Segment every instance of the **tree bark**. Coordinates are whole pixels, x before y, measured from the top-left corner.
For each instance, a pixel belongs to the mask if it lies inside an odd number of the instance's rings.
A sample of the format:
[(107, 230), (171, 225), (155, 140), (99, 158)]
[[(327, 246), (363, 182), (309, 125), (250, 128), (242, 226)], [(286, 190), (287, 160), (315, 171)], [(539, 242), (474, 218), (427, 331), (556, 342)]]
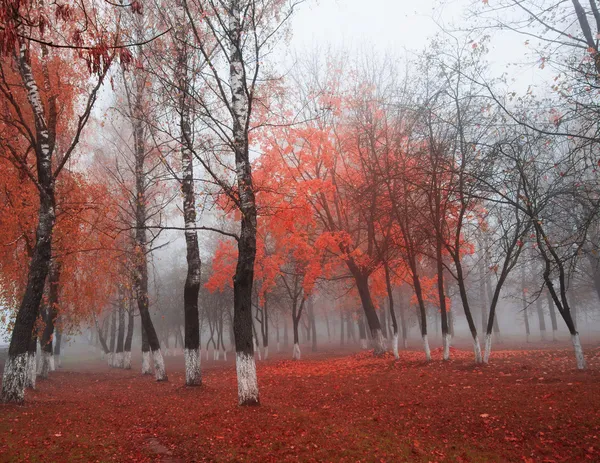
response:
[(21, 79), (27, 92), (27, 97), (33, 113), (36, 131), (35, 153), (37, 162), (37, 178), (40, 189), (40, 203), (38, 211), (38, 222), (36, 232), (36, 240), (28, 271), (27, 284), (17, 314), (13, 329), (3, 376), (1, 400), (8, 403), (23, 403), (28, 373), (28, 351), (34, 325), (39, 313), (40, 304), (51, 258), (52, 234), (55, 221), (55, 184), (52, 168), (52, 156), (54, 148), (45, 118), (40, 92), (32, 71), (25, 41), (20, 39), (19, 53), (16, 58)]
[(44, 379), (48, 377), (49, 372), (54, 370), (53, 346), (54, 326), (55, 321), (58, 315), (59, 284), (60, 274), (60, 265), (55, 259), (51, 259), (48, 277), (48, 305), (43, 311), (45, 324), (40, 343), (41, 347), (41, 360), (40, 377)]
[(368, 282), (368, 276), (358, 268), (358, 266), (351, 260), (346, 262), (350, 270), (354, 277), (361, 300), (362, 305), (367, 321), (371, 335), (375, 356), (383, 355), (387, 350), (380, 323), (372, 299)]
[(118, 368), (124, 368), (124, 352), (125, 322), (125, 310), (124, 305), (125, 301), (122, 297), (119, 301), (118, 314), (118, 328), (116, 345), (116, 349), (114, 361), (114, 366)]
[(256, 237), (257, 215), (248, 145), (248, 127), (250, 115), (250, 106), (246, 89), (244, 61), (242, 55), (242, 32), (240, 0), (232, 0), (228, 11), (229, 21), (229, 61), (230, 65), (229, 80), (231, 92), (231, 105), (233, 124), (233, 148), (235, 157), (239, 204), (241, 215), (241, 230), (238, 242), (238, 259), (234, 281), (234, 332), (236, 347), (236, 365), (238, 384), (238, 397), (240, 405), (259, 405), (259, 394), (252, 338), (252, 290), (254, 275), (254, 264), (256, 253)]
[(129, 304), (128, 317), (127, 333), (125, 338), (124, 347), (124, 352), (123, 369), (131, 369), (131, 352), (132, 342), (134, 330), (134, 313), (132, 304)]

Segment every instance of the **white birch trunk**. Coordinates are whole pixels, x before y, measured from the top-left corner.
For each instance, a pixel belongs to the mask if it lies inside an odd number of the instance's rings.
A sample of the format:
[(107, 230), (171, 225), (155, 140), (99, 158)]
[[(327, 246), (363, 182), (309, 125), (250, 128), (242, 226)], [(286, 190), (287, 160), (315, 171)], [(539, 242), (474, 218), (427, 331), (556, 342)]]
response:
[(423, 345), (424, 351), (426, 355), (426, 359), (428, 362), (431, 361), (431, 353), (427, 335), (423, 335), (422, 338)]
[(491, 353), (492, 341), (492, 335), (487, 333), (486, 332), (485, 339), (485, 343), (484, 354), (483, 363), (488, 364), (489, 362), (489, 358)]
[(124, 353), (122, 352), (117, 352), (119, 353), (115, 353), (114, 360), (114, 366), (117, 368), (124, 368)]
[(581, 370), (586, 369), (586, 363), (584, 355), (579, 336), (579, 334), (575, 334), (571, 336), (572, 343), (574, 348), (577, 365), (577, 368)]
[(255, 361), (253, 356), (249, 354), (241, 352), (236, 352), (236, 369), (238, 384), (238, 397), (240, 405), (244, 404), (259, 403), (258, 387)]
[(25, 386), (28, 374), (28, 352), (14, 356), (8, 355), (4, 369), (2, 387), (2, 402), (16, 403), (20, 404), (24, 402)]
[(31, 353), (33, 354), (28, 354), (27, 359), (27, 370), (26, 383), (26, 387), (33, 389), (35, 389), (36, 383), (37, 374), (37, 370), (36, 353)]
[(294, 343), (293, 350), (293, 360), (300, 360), (301, 356), (301, 352), (300, 347), (298, 343)]
[(393, 348), (393, 352), (395, 359), (399, 359), (398, 344), (398, 333), (394, 333), (393, 338), (393, 342), (392, 346)]
[(49, 371), (51, 372), (56, 370), (55, 359), (53, 353), (49, 353)]
[(152, 351), (152, 353), (154, 368), (156, 381), (167, 381), (167, 377), (166, 372), (164, 361), (162, 354), (160, 350), (155, 350), (157, 351)]
[(482, 356), (480, 344), (478, 336), (473, 337), (473, 345), (475, 358), (475, 362), (478, 364), (482, 363)]
[(124, 353), (123, 368), (126, 369), (131, 369), (131, 351), (125, 351)]
[(47, 352), (46, 352), (42, 349), (40, 358), (39, 375), (40, 377), (44, 379), (48, 378), (50, 370), (50, 360), (51, 354)]
[(184, 354), (186, 377), (186, 386), (194, 386), (201, 385), (202, 381), (201, 374), (201, 361), (199, 349), (185, 349)]
[(447, 333), (443, 335), (443, 360), (447, 362), (450, 358), (450, 335)]
[(146, 352), (142, 352), (142, 375), (148, 375), (152, 374), (150, 359), (150, 353), (151, 352), (147, 351)]

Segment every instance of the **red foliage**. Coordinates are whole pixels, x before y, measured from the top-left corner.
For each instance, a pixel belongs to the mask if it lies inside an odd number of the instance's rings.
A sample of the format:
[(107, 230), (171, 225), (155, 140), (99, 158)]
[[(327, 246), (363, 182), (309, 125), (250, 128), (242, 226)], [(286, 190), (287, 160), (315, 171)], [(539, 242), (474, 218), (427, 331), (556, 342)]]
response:
[(599, 349), (588, 349), (591, 369), (587, 371), (573, 371), (570, 349), (547, 351), (495, 351), (493, 365), (474, 368), (470, 352), (457, 350), (450, 362), (423, 363), (421, 352), (402, 351), (398, 362), (390, 355), (379, 359), (366, 352), (350, 357), (328, 358), (322, 355), (311, 360), (258, 362), (262, 407), (237, 408), (235, 367), (209, 365), (201, 388), (181, 388), (184, 372), (169, 365), (170, 383), (157, 383), (135, 371), (106, 371), (106, 366), (98, 363), (84, 372), (62, 371), (53, 373), (52, 380), (38, 382), (39, 389), (30, 393), (25, 407), (2, 406), (0, 417), (0, 453), (3, 461), (73, 461), (172, 462), (197, 461), (226, 462), (240, 461), (455, 462), (599, 462), (600, 403)]

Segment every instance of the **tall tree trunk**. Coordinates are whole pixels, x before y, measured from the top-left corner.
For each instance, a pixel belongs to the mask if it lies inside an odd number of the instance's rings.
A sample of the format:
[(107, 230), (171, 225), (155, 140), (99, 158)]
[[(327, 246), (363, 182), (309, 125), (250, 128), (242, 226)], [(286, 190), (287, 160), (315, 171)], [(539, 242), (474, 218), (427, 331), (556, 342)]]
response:
[(552, 330), (552, 340), (556, 342), (557, 322), (556, 309), (550, 293), (547, 289), (546, 291), (547, 303), (548, 304), (551, 322)]
[(180, 40), (178, 45), (179, 91), (180, 120), (182, 171), (181, 189), (183, 196), (183, 211), (185, 227), (186, 254), (187, 264), (187, 275), (184, 288), (184, 313), (185, 335), (185, 348), (184, 352), (186, 375), (186, 386), (202, 385), (201, 371), (199, 311), (198, 302), (201, 280), (201, 263), (196, 226), (196, 220), (193, 159), (193, 155), (191, 150), (192, 138), (188, 97), (189, 80), (188, 71), (188, 56), (185, 40)]
[(114, 366), (118, 368), (124, 368), (124, 352), (125, 322), (125, 311), (124, 304), (125, 302), (123, 298), (120, 298), (118, 310), (118, 328), (116, 345), (116, 349), (114, 361)]
[(48, 304), (44, 311), (44, 320), (45, 324), (40, 343), (41, 347), (41, 363), (40, 374), (41, 378), (47, 378), (49, 372), (54, 370), (53, 346), (54, 326), (55, 320), (58, 315), (58, 308), (60, 269), (60, 265), (55, 259), (51, 259), (48, 277)]
[(259, 405), (259, 394), (252, 337), (252, 290), (254, 275), (254, 264), (256, 253), (256, 237), (257, 215), (248, 146), (248, 127), (250, 116), (250, 107), (246, 87), (244, 65), (242, 54), (242, 32), (240, 0), (231, 0), (229, 12), (229, 50), (231, 102), (233, 121), (233, 146), (235, 157), (239, 204), (241, 215), (241, 229), (238, 242), (238, 259), (234, 281), (234, 332), (236, 348), (236, 367), (238, 383), (238, 397), (240, 405)]
[(37, 162), (37, 178), (40, 189), (40, 203), (38, 211), (38, 222), (36, 232), (36, 239), (28, 271), (27, 284), (17, 314), (11, 337), (7, 359), (5, 363), (2, 386), (1, 401), (9, 403), (23, 403), (28, 373), (28, 351), (34, 325), (39, 313), (40, 304), (51, 258), (53, 228), (55, 223), (55, 184), (52, 168), (52, 157), (54, 146), (46, 121), (40, 92), (32, 71), (25, 40), (20, 39), (17, 60), (20, 77), (27, 92), (27, 98), (32, 110), (36, 128), (35, 154)]
[(539, 328), (540, 332), (541, 340), (545, 341), (546, 339), (546, 326), (543, 308), (543, 305), (541, 297), (538, 297), (536, 302), (536, 306), (539, 323)]
[(26, 387), (33, 389), (35, 389), (36, 384), (37, 372), (36, 354), (37, 348), (37, 339), (38, 339), (35, 328), (34, 328), (29, 345), (28, 349), (27, 366)]
[(317, 352), (317, 342), (316, 323), (316, 319), (314, 311), (313, 299), (310, 295), (307, 302), (308, 306), (307, 306), (310, 325), (311, 339), (312, 343), (311, 348), (312, 352)]
[(293, 360), (300, 360), (301, 356), (301, 352), (299, 344), (299, 326), (305, 302), (303, 298), (298, 308), (297, 300), (292, 300), (292, 310), (293, 332), (293, 342), (294, 340), (293, 349)]
[[(365, 325), (365, 321), (363, 315), (358, 310), (357, 315), (357, 321), (359, 333), (360, 343), (362, 349), (367, 349), (367, 334)], [(348, 333), (353, 332), (352, 325), (349, 324), (352, 323), (352, 317), (349, 316), (347, 320), (348, 320)]]
[(380, 323), (371, 296), (368, 280), (368, 275), (361, 271), (355, 263), (351, 260), (346, 263), (354, 277), (361, 300), (364, 312), (370, 332), (372, 340), (372, 344), (374, 349), (374, 356), (383, 355), (387, 349), (384, 337), (382, 332)]
[(147, 256), (148, 250), (146, 227), (147, 218), (146, 203), (147, 199), (146, 191), (147, 183), (145, 167), (146, 150), (145, 141), (145, 132), (143, 123), (144, 115), (142, 106), (145, 81), (136, 81), (136, 93), (134, 97), (131, 122), (133, 126), (135, 161), (136, 198), (135, 207), (136, 230), (135, 237), (135, 261), (134, 284), (141, 323), (146, 334), (149, 348), (152, 354), (156, 381), (167, 381), (167, 376), (163, 358), (160, 348), (160, 343), (149, 313)]
[(438, 296), (440, 309), (443, 346), (443, 360), (449, 360), (450, 356), (450, 337), (448, 329), (447, 311), (444, 280), (444, 275), (442, 249), (443, 245), (440, 237), (438, 234), (437, 239), (436, 253), (437, 275), (438, 283), (437, 281)]
[(343, 346), (344, 346), (345, 342), (345, 318), (344, 313), (342, 310), (340, 313), (341, 328), (340, 326), (340, 345)]
[(389, 268), (387, 262), (386, 262), (384, 266), (386, 281), (386, 287), (388, 298), (388, 306), (392, 325), (393, 335), (392, 348), (393, 346), (393, 352), (395, 359), (399, 359), (398, 346), (398, 326), (395, 313), (394, 306), (394, 302), (393, 291), (389, 272)]
[(131, 369), (131, 351), (132, 343), (134, 328), (134, 312), (133, 305), (130, 303), (128, 313), (128, 318), (127, 333), (125, 338), (124, 347), (124, 352), (123, 369)]
[(289, 346), (289, 337), (287, 320), (284, 316), (283, 323), (283, 335), (284, 349), (287, 349)]
[(151, 375), (152, 373), (150, 358), (150, 348), (146, 331), (143, 321), (140, 325), (142, 333), (142, 340), (141, 344), (142, 356), (142, 375)]
[(62, 366), (61, 352), (62, 342), (62, 329), (55, 326), (55, 337), (54, 354), (55, 364), (56, 368), (61, 368)]
[(109, 366), (114, 367), (115, 365), (115, 355), (116, 337), (117, 333), (116, 329), (117, 319), (117, 312), (114, 308), (111, 314), (110, 335), (110, 344), (109, 348), (110, 352), (109, 354), (108, 361)]
[(261, 326), (262, 338), (264, 350), (264, 359), (267, 360), (269, 351), (269, 334), (268, 311), (268, 297), (266, 294), (264, 298), (263, 311), (263, 322)]

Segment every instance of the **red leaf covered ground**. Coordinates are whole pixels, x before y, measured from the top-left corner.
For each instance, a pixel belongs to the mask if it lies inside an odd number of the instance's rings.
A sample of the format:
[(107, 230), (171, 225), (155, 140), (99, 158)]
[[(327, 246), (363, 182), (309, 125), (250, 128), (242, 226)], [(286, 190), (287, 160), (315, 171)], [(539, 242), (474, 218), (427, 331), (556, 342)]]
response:
[(343, 357), (322, 357), (298, 362), (274, 360), (258, 363), (262, 407), (240, 409), (236, 404), (236, 385), (233, 365), (210, 366), (205, 373), (203, 388), (183, 388), (182, 359), (168, 357), (169, 383), (158, 383), (133, 371), (110, 370), (98, 362), (82, 370), (54, 372), (49, 380), (38, 382), (38, 390), (28, 393), (25, 407), (0, 406), (0, 461), (5, 462), (130, 462), (247, 461), (274, 462), (290, 461), (481, 462), (559, 462), (600, 461), (600, 348), (586, 350), (590, 370), (576, 371), (571, 350), (495, 352), (490, 366), (473, 367), (471, 352), (456, 350), (452, 361), (442, 364), (438, 354), (433, 362), (425, 365), (420, 352), (403, 352), (398, 362), (390, 356), (376, 360), (366, 353)]

